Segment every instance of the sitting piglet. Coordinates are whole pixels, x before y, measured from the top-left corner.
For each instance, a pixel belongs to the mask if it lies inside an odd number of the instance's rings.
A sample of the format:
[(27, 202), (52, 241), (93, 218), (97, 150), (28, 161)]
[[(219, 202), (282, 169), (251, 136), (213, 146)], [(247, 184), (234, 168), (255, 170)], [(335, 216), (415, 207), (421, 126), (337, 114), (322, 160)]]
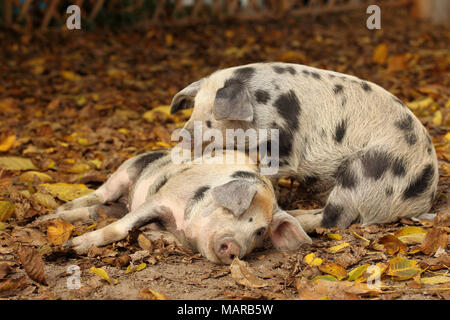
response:
[(172, 161), (170, 152), (164, 150), (145, 153), (132, 158), (123, 163), (115, 173), (100, 187), (92, 193), (67, 203), (58, 208), (55, 213), (45, 216), (40, 221), (57, 218), (70, 222), (79, 221), (87, 222), (97, 218), (97, 211), (100, 207), (108, 213), (108, 208), (114, 208), (103, 204), (124, 197), (128, 199), (127, 209), (122, 212), (123, 217), (101, 229), (73, 238), (67, 244), (82, 252), (93, 246), (102, 246), (125, 238), (130, 230), (153, 222), (157, 222), (177, 237), (181, 243), (199, 252), (208, 259), (216, 263), (230, 264), (235, 257), (241, 258), (248, 254), (268, 236), (277, 248), (290, 250), (297, 249), (302, 242), (312, 243), (297, 220), (277, 206), (273, 188), (269, 180), (259, 174), (257, 165), (246, 164), (209, 164), (203, 161), (199, 164), (187, 163), (176, 164)]

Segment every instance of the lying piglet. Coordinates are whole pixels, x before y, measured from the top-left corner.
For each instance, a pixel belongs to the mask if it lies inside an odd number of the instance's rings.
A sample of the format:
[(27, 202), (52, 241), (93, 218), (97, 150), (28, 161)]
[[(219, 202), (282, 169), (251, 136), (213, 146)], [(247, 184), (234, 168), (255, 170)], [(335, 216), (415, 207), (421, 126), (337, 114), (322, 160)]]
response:
[(130, 230), (156, 221), (170, 231), (185, 245), (200, 253), (212, 262), (228, 264), (236, 257), (242, 258), (249, 253), (268, 235), (277, 249), (297, 249), (302, 242), (312, 243), (295, 218), (280, 209), (277, 205), (272, 185), (267, 179), (259, 174), (257, 166), (248, 164), (196, 164), (190, 163), (174, 164), (169, 151), (152, 151), (132, 158), (123, 163), (119, 168), (102, 186), (92, 193), (67, 203), (57, 209), (55, 213), (45, 216), (41, 220), (57, 218), (70, 222), (81, 221), (85, 222), (98, 218), (97, 210), (101, 207), (105, 209), (112, 208), (102, 204), (125, 197), (129, 200), (123, 217), (103, 228), (71, 239), (67, 244), (79, 251), (84, 251), (93, 246), (102, 246), (125, 238)]

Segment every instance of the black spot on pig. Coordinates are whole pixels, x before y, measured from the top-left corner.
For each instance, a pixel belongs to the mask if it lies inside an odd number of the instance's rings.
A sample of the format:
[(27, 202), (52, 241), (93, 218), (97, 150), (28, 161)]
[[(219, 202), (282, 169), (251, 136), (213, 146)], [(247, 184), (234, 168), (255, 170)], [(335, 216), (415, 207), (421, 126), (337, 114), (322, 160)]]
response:
[(399, 158), (396, 158), (392, 163), (392, 168), (391, 166), (392, 173), (396, 176), (405, 176), (406, 173), (406, 169), (405, 164), (403, 160)]
[(346, 105), (347, 101), (347, 97), (345, 95), (342, 99), (341, 104), (342, 108), (343, 107)]
[(233, 75), (239, 80), (244, 82), (250, 80), (253, 76), (255, 72), (255, 69), (251, 67), (243, 67), (234, 71)]
[(277, 66), (273, 66), (273, 69), (276, 73), (281, 74), (285, 73), (286, 72), (291, 73), (289, 74), (294, 75), (296, 74), (296, 70), (291, 66), (285, 67)]
[(133, 166), (136, 176), (139, 176), (143, 169), (153, 162), (161, 158), (167, 154), (168, 153), (164, 151), (158, 152), (155, 151), (144, 155), (137, 159)]
[(206, 185), (201, 187), (199, 187), (194, 193), (194, 197), (193, 195), (192, 201), (197, 202), (203, 199), (205, 195), (205, 194), (210, 188), (210, 186)]
[[(280, 95), (275, 102), (274, 105), (277, 109), (279, 114), (286, 122), (289, 128), (294, 131), (298, 129), (298, 117), (301, 111), (300, 103), (296, 95), (292, 89), (288, 92)], [(280, 135), (281, 137), (281, 132)]]
[(335, 132), (334, 139), (336, 142), (337, 143), (342, 143), (342, 141), (345, 135), (347, 128), (347, 121), (345, 120), (341, 120), (341, 121), (336, 127)]
[(283, 74), (285, 71), (285, 69), (283, 67), (279, 66), (274, 66), (272, 67), (275, 72), (279, 74)]
[(267, 91), (260, 89), (256, 91), (255, 94), (256, 101), (259, 103), (265, 104), (266, 103), (270, 100), (270, 95)]
[(413, 128), (413, 119), (411, 115), (407, 114), (400, 120), (395, 122), (395, 126), (399, 129), (403, 131), (411, 131)]
[(372, 90), (371, 86), (366, 82), (364, 80), (361, 84), (362, 87), (364, 91), (368, 92)]
[(414, 145), (417, 141), (417, 136), (413, 133), (409, 133), (404, 136), (404, 137), (406, 141), (410, 146)]
[(429, 188), (435, 173), (435, 170), (432, 164), (430, 164), (425, 167), (417, 178), (411, 182), (409, 186), (404, 190), (403, 194), (403, 198), (406, 199), (420, 196), (421, 194)]
[(311, 72), (311, 74), (313, 77), (314, 78), (320, 80), (321, 78), (320, 74), (316, 72)]
[(210, 120), (207, 120), (206, 122), (206, 126), (209, 128), (211, 128), (212, 124)]
[(309, 74), (311, 73), (307, 70), (302, 70), (302, 73), (307, 76), (311, 75)]
[(303, 178), (303, 183), (307, 186), (312, 186), (316, 184), (319, 180), (320, 179), (316, 176), (308, 176)]
[(283, 165), (287, 164), (287, 160), (285, 159), (289, 158), (292, 151), (293, 139), (293, 134), (291, 130), (282, 128), (280, 129), (279, 130), (279, 148), (280, 164), (284, 164)]
[(371, 150), (363, 154), (361, 158), (363, 166), (365, 176), (372, 178), (376, 180), (380, 179), (389, 167), (390, 163), (388, 155), (384, 152), (380, 151)]
[(336, 84), (333, 89), (333, 92), (336, 94), (343, 93), (343, 86), (339, 84)]
[(338, 185), (342, 187), (342, 188), (351, 189), (355, 188), (357, 184), (357, 179), (356, 175), (350, 167), (351, 163), (349, 159), (346, 159), (340, 164), (335, 173), (334, 176)]
[(338, 205), (334, 205), (330, 203), (328, 203), (325, 207), (324, 209), (323, 216), (321, 223), (322, 227), (327, 228), (335, 227), (336, 226), (339, 219), (342, 215), (344, 213), (344, 209), (342, 206)]

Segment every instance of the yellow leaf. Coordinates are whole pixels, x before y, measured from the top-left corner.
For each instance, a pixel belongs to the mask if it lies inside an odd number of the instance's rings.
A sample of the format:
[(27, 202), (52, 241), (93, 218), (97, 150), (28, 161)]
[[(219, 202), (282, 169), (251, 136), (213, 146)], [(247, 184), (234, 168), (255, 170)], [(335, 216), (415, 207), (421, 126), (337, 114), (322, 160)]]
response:
[(25, 183), (32, 183), (35, 181), (35, 177), (38, 181), (45, 182), (49, 182), (53, 180), (53, 178), (47, 174), (36, 171), (28, 171), (24, 173), (18, 178), (19, 183), (20, 182)]
[(93, 273), (99, 276), (105, 280), (110, 284), (112, 284), (112, 283), (108, 274), (104, 269), (93, 267), (90, 268), (90, 273)]
[(325, 273), (332, 275), (338, 279), (339, 280), (341, 280), (347, 276), (347, 271), (341, 266), (335, 263), (326, 263), (326, 264), (319, 266), (319, 270)]
[(60, 74), (65, 80), (74, 81), (80, 80), (81, 78), (82, 77), (73, 72), (69, 71), (61, 71)]
[(0, 222), (0, 231), (6, 229), (6, 224), (5, 224), (2, 222)]
[(434, 114), (433, 119), (433, 123), (438, 126), (442, 124), (442, 114), (440, 110), (437, 110)]
[(0, 144), (0, 152), (5, 152), (9, 150), (12, 146), (16, 140), (16, 136), (14, 135), (13, 135), (6, 137)]
[(65, 243), (70, 237), (74, 229), (73, 225), (67, 222), (57, 219), (53, 220), (52, 220), (50, 225), (48, 226), (47, 231), (47, 241), (54, 245), (61, 245)]
[(336, 240), (342, 240), (342, 236), (338, 234), (332, 233), (328, 233), (327, 236), (329, 239)]
[(36, 201), (41, 205), (49, 209), (56, 209), (59, 205), (52, 196), (48, 194), (44, 194), (40, 192), (37, 192), (32, 195), (32, 198)]
[(9, 157), (0, 157), (0, 168), (3, 168), (7, 170), (19, 170), (17, 171), (26, 170), (37, 170), (37, 169), (31, 161), (31, 159), (18, 157), (11, 156)]
[(146, 263), (142, 263), (140, 264), (136, 267), (135, 271), (138, 272), (145, 269), (147, 266), (147, 264)]
[(395, 231), (395, 236), (401, 241), (406, 244), (418, 244), (422, 243), (427, 231), (422, 228), (414, 226), (409, 226), (399, 229), (396, 233)]
[(313, 281), (320, 280), (335, 281), (340, 281), (331, 275), (320, 275), (315, 277), (314, 278), (310, 280)]
[(304, 257), (305, 264), (306, 263), (311, 266), (318, 266), (322, 264), (323, 262), (324, 261), (320, 258), (315, 258), (315, 254), (313, 253), (311, 253), (307, 255)]
[(365, 264), (355, 268), (350, 271), (349, 270), (347, 281), (354, 281), (360, 277), (362, 276), (369, 266), (369, 264)]
[(67, 172), (72, 173), (83, 173), (92, 170), (93, 168), (91, 165), (85, 162), (78, 162), (70, 168), (66, 170)]
[(47, 183), (38, 185), (49, 193), (55, 196), (64, 201), (70, 201), (95, 191), (87, 188), (84, 184), (74, 184), (60, 183), (50, 184)]
[(434, 102), (433, 98), (429, 97), (425, 97), (411, 102), (408, 102), (406, 103), (409, 108), (413, 110), (419, 110), (428, 108), (430, 105), (434, 103)]
[(424, 284), (431, 284), (429, 285), (441, 284), (450, 282), (450, 276), (445, 276), (441, 275), (441, 276), (428, 277), (419, 279), (421, 280), (419, 281)]
[(345, 242), (344, 242), (340, 244), (329, 248), (328, 251), (330, 253), (336, 253), (343, 249), (344, 248), (350, 245), (349, 243)]
[(391, 276), (398, 280), (406, 280), (412, 278), (422, 271), (418, 266), (418, 262), (401, 257), (395, 257), (389, 262), (388, 269), (386, 274)]
[(156, 114), (161, 113), (159, 114), (163, 114), (166, 117), (171, 118), (172, 116), (170, 113), (170, 106), (166, 105), (162, 105), (164, 106), (159, 106), (148, 111), (143, 114), (143, 118), (147, 121), (149, 122), (153, 122), (156, 118)]
[(139, 293), (142, 298), (150, 300), (168, 300), (169, 298), (163, 294), (151, 289), (147, 288), (147, 289), (140, 290), (140, 292)]
[(359, 235), (355, 232), (352, 232), (354, 236), (367, 242), (369, 243), (371, 242), (367, 239)]
[(13, 214), (15, 210), (15, 206), (12, 202), (6, 201), (0, 201), (0, 221), (5, 221), (9, 219)]
[(383, 44), (380, 44), (375, 48), (372, 59), (373, 62), (379, 64), (384, 64), (386, 61), (388, 53), (388, 49), (386, 44), (382, 43)]

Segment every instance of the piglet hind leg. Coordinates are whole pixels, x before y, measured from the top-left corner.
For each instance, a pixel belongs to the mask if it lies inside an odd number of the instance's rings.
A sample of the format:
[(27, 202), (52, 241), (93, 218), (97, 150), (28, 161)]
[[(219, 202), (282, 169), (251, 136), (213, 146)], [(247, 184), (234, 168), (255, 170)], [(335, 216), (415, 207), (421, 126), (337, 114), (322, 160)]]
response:
[(171, 210), (166, 207), (158, 205), (153, 201), (151, 201), (143, 204), (134, 211), (130, 212), (122, 218), (110, 224), (105, 227), (95, 231), (83, 234), (68, 241), (66, 245), (73, 247), (77, 251), (81, 253), (86, 251), (93, 245), (97, 247), (106, 245), (110, 243), (124, 239), (132, 228), (138, 228), (149, 223), (157, 220), (162, 217), (165, 218), (171, 214)]

